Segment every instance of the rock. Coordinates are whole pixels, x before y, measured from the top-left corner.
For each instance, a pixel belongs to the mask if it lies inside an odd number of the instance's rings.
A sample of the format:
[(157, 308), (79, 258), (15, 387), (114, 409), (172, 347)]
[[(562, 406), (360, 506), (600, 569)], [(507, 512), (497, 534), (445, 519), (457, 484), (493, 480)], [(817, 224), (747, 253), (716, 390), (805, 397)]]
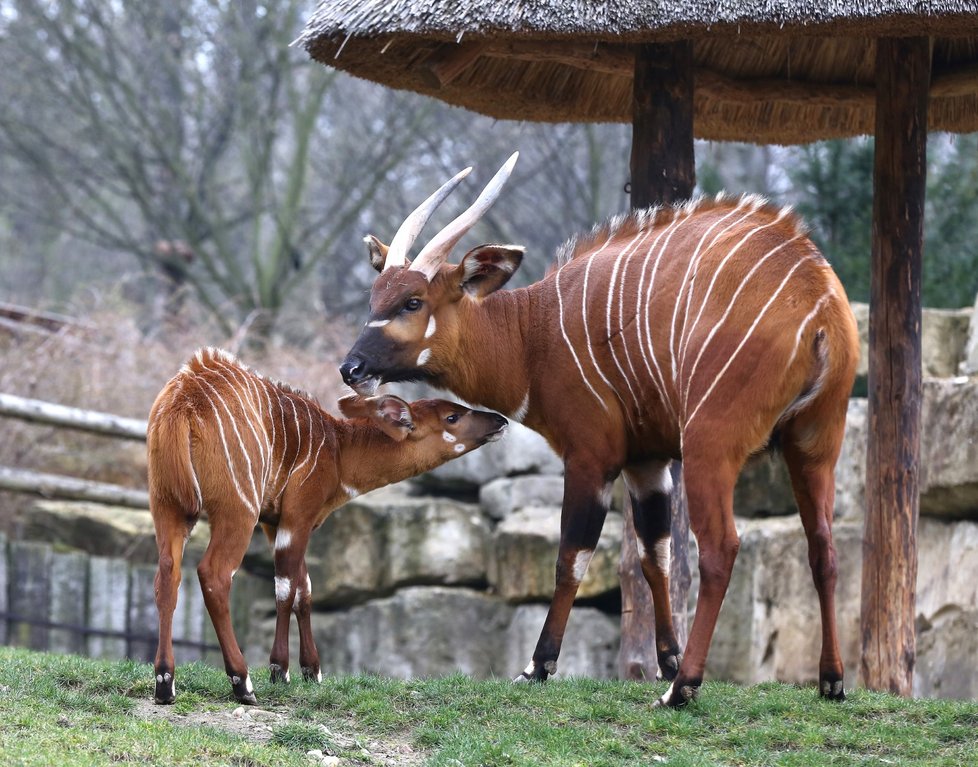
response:
[(478, 506), (439, 498), (407, 496), (401, 489), (386, 489), (364, 495), (336, 511), (312, 537), (306, 557), (316, 604), (334, 606), (353, 604), (374, 596), (386, 594), (403, 585), (432, 584), (480, 584), (486, 581), (487, 551), (490, 534), (488, 522)]
[(949, 606), (933, 616), (930, 620), (917, 619), (917, 657), (913, 680), (913, 697), (933, 697), (972, 700), (978, 697), (978, 678), (973, 672), (974, 660), (978, 655), (978, 609)]
[[(918, 526), (918, 565), (916, 611), (919, 620), (934, 622), (939, 614), (951, 608), (966, 610), (978, 607), (978, 524), (971, 522), (948, 522), (934, 519), (920, 518)], [(978, 624), (973, 624), (972, 630), (978, 629)]]
[(864, 398), (852, 398), (849, 402), (847, 414), (846, 429), (841, 452), (836, 467), (835, 519), (862, 520), (865, 514), (866, 455), (868, 433), (867, 418), (868, 401)]
[[(495, 661), (514, 609), (502, 601), (470, 589), (438, 587), (410, 587), (399, 591), (391, 597), (377, 600), (339, 612), (313, 614), (313, 631), (320, 654), (324, 675), (374, 673), (402, 679), (444, 675), (458, 671), (476, 678), (490, 678), (499, 672)], [(267, 662), (267, 653), (274, 635), (274, 620), (266, 619), (251, 632), (247, 646), (249, 663), (256, 665)], [(290, 634), (292, 663), (298, 664), (297, 638), (294, 629)]]
[[(978, 372), (978, 318), (978, 307), (973, 313), (970, 308), (953, 310), (924, 308), (922, 312), (921, 324), (922, 370), (926, 377), (947, 377), (956, 375), (963, 365), (965, 373)], [(868, 304), (853, 302), (852, 308), (857, 321), (860, 341), (860, 357), (856, 375), (865, 377), (868, 373), (868, 362), (869, 308)], [(970, 318), (971, 332), (968, 326)]]
[(920, 514), (953, 518), (978, 519), (978, 379), (957, 378), (925, 381), (921, 421), (920, 502)]
[[(707, 677), (752, 684), (768, 680), (803, 683), (817, 680), (821, 645), (819, 605), (808, 562), (806, 539), (799, 519), (739, 520), (741, 547), (714, 635), (707, 663)], [(847, 685), (854, 684), (859, 660), (859, 630), (862, 524), (838, 522), (833, 528), (839, 568), (836, 596), (839, 639), (847, 672)]]
[(454, 490), (474, 490), (497, 478), (528, 474), (561, 475), (563, 471), (563, 463), (549, 446), (542, 436), (520, 424), (511, 421), (505, 436), (498, 442), (488, 444), (415, 479), (415, 482), (425, 487)]
[[(558, 678), (568, 678), (577, 676), (604, 679), (617, 679), (617, 662), (620, 640), (620, 616), (606, 614), (594, 608), (576, 606), (571, 610), (558, 661)], [(512, 620), (505, 634), (503, 663), (504, 667), (499, 673), (511, 678), (523, 670), (530, 660), (548, 611), (545, 605), (523, 605), (515, 608)]]
[[(549, 601), (555, 588), (555, 570), (559, 543), (560, 509), (552, 507), (530, 507), (516, 511), (501, 521), (494, 533), (488, 575), (490, 584), (500, 596), (512, 602)], [(622, 536), (622, 517), (618, 514), (609, 512), (600, 540), (578, 592), (578, 598), (586, 598), (600, 595), (619, 588), (618, 568)]]
[(560, 506), (563, 498), (563, 477), (556, 475), (526, 475), (514, 477), (504, 477), (495, 479), (482, 486), (479, 491), (479, 502), (485, 512), (496, 521), (502, 519), (518, 509), (530, 506)]
[(959, 367), (959, 373), (966, 375), (974, 375), (978, 374), (978, 297), (976, 297), (976, 301), (970, 317), (967, 338), (962, 361)]
[(757, 456), (748, 461), (741, 473), (734, 491), (734, 511), (737, 516), (746, 517), (761, 517), (796, 514), (797, 510), (786, 465), (781, 454), (768, 454)]

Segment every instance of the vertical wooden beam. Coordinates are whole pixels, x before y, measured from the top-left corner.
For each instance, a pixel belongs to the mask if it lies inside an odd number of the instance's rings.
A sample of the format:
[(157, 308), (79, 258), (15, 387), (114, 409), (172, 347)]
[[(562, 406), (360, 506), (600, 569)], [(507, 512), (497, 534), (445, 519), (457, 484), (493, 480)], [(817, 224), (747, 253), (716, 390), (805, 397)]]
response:
[(915, 656), (915, 590), (917, 566), (916, 530), (919, 506), (918, 485), (920, 418), (922, 392), (920, 291), (926, 170), (927, 108), (931, 63), (930, 41), (926, 38), (878, 39), (876, 61), (876, 128), (869, 340), (869, 425), (861, 609), (862, 654), (860, 679), (866, 687), (910, 696)]
[[(633, 132), (630, 164), (631, 176), (631, 206), (638, 208), (684, 200), (692, 195), (695, 184), (693, 132), (693, 62), (691, 41), (640, 46), (636, 53), (633, 93)], [(622, 591), (621, 651), (619, 657), (619, 676), (632, 679), (655, 679), (657, 667), (651, 594), (643, 575), (636, 547), (630, 502), (625, 498), (625, 530), (620, 568)], [(673, 498), (672, 531), (671, 601), (677, 637), (681, 648), (686, 644), (686, 608), (691, 577), (688, 562), (688, 542), (689, 528), (680, 473), (677, 469)]]

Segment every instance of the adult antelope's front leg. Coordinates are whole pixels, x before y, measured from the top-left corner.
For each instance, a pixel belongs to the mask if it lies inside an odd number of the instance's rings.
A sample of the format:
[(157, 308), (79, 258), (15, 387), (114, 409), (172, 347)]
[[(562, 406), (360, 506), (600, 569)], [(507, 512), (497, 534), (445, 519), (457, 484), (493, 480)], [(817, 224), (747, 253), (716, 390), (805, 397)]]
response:
[(675, 634), (670, 599), (669, 577), (671, 560), (671, 493), (673, 484), (669, 461), (652, 461), (644, 464), (628, 466), (623, 472), (631, 503), (638, 550), (644, 575), (652, 591), (655, 626), (655, 637), (658, 665), (663, 678), (671, 681), (676, 677), (682, 657)]
[(576, 467), (568, 461), (565, 465), (565, 476), (559, 549), (556, 567), (556, 585), (548, 614), (530, 663), (514, 681), (543, 681), (556, 672), (557, 660), (570, 611), (600, 536), (611, 498), (611, 483), (607, 476), (599, 473), (582, 461)]

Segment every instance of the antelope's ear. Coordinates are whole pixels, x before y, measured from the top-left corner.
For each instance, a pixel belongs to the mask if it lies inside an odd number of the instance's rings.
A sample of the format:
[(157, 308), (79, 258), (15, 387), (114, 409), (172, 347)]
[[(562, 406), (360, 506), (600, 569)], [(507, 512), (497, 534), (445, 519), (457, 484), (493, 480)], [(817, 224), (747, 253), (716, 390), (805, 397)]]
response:
[(367, 245), (370, 262), (374, 269), (379, 272), (383, 271), (389, 247), (383, 243), (375, 236), (369, 234), (364, 237), (364, 241)]
[(371, 416), (372, 410), (367, 398), (361, 396), (356, 394), (353, 394), (342, 397), (337, 402), (337, 406), (345, 418), (367, 418)]
[(415, 428), (413, 416), (409, 403), (394, 395), (383, 395), (365, 399), (370, 406), (370, 412), (369, 417), (389, 436), (396, 441), (403, 441)]
[(525, 248), (521, 246), (489, 244), (476, 247), (465, 255), (456, 270), (460, 286), (470, 295), (482, 298), (502, 288), (520, 266)]

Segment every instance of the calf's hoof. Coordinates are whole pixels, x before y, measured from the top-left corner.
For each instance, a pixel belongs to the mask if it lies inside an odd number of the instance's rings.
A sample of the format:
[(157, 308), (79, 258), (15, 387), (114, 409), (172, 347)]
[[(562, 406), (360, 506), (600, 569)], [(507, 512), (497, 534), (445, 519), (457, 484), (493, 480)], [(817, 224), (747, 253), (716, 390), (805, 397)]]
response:
[(269, 674), (270, 682), (274, 684), (282, 683), (285, 684), (290, 684), (290, 675), (288, 669), (283, 669), (281, 665), (274, 663), (269, 663)]
[(845, 701), (845, 695), (843, 681), (841, 678), (834, 676), (827, 676), (820, 679), (819, 692), (821, 697), (829, 700), (838, 701)]
[(322, 679), (321, 669), (318, 667), (302, 667), (302, 674), (304, 681), (311, 682), (321, 683)]
[(174, 677), (171, 672), (163, 672), (157, 674), (155, 679), (156, 683), (155, 687), (154, 700), (156, 704), (172, 704), (175, 700), (175, 686)]

